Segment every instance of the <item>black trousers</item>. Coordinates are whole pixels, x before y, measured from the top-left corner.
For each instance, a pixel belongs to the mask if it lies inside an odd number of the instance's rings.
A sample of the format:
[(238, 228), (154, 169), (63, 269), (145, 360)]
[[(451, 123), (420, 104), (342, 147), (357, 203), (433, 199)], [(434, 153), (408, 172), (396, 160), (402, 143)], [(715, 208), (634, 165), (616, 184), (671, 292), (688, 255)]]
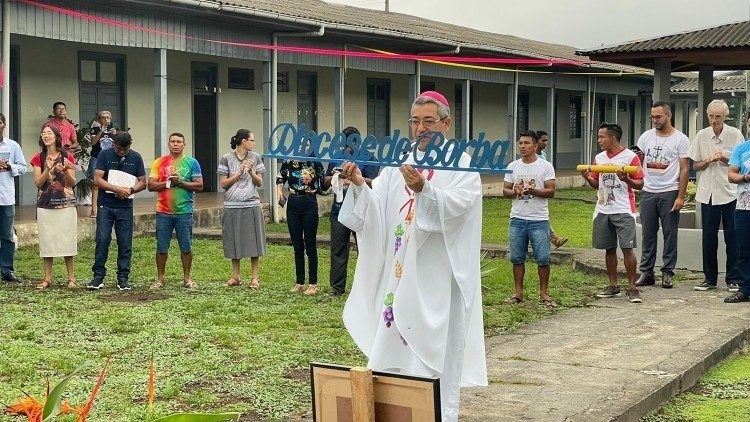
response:
[(292, 194), (289, 197), (287, 205), (287, 223), (294, 250), (296, 278), (296, 284), (305, 284), (305, 254), (307, 255), (309, 267), (308, 280), (310, 284), (317, 284), (318, 263), (316, 237), (318, 226), (318, 218), (319, 218), (317, 201), (315, 195)]
[(330, 280), (331, 292), (334, 294), (341, 294), (345, 293), (347, 274), (348, 262), (350, 250), (350, 242), (352, 231), (338, 221), (336, 217), (330, 216), (331, 225), (330, 240), (331, 255), (330, 260)]
[(701, 204), (702, 236), (703, 270), (706, 282), (716, 285), (718, 276), (718, 259), (717, 255), (718, 243), (718, 232), (721, 223), (723, 230), (726, 253), (726, 284), (738, 283), (739, 279), (736, 266), (737, 262), (737, 251), (734, 220), (736, 200), (725, 204), (719, 205), (705, 204)]

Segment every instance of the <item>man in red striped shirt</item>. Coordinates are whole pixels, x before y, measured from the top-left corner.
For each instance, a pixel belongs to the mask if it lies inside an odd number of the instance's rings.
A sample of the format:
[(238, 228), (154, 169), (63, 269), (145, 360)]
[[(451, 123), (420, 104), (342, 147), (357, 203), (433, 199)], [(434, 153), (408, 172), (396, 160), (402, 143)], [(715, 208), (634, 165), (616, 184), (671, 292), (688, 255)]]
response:
[(636, 285), (636, 273), (637, 259), (634, 252), (636, 245), (636, 208), (634, 190), (643, 188), (643, 173), (641, 169), (639, 157), (632, 151), (621, 145), (622, 129), (618, 124), (601, 123), (598, 133), (598, 142), (602, 151), (594, 159), (594, 165), (629, 166), (636, 166), (638, 170), (633, 175), (619, 171), (615, 173), (597, 173), (586, 170), (581, 174), (591, 187), (598, 190), (598, 200), (594, 212), (592, 242), (594, 248), (605, 249), (605, 259), (610, 285), (604, 288), (596, 297), (607, 298), (620, 296), (621, 292), (618, 283), (618, 267), (617, 248), (618, 244), (622, 251), (629, 284), (627, 295), (630, 302), (639, 304), (642, 300)]

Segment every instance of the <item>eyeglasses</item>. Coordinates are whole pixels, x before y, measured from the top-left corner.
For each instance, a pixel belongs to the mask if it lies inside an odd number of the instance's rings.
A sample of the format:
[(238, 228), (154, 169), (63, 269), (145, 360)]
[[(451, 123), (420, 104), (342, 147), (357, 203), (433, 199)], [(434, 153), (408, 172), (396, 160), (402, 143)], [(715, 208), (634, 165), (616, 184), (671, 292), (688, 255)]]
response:
[(442, 121), (446, 118), (435, 119), (431, 118), (421, 119), (415, 118), (411, 118), (407, 120), (407, 121), (411, 127), (417, 128), (420, 124), (424, 127), (429, 129), (437, 123)]

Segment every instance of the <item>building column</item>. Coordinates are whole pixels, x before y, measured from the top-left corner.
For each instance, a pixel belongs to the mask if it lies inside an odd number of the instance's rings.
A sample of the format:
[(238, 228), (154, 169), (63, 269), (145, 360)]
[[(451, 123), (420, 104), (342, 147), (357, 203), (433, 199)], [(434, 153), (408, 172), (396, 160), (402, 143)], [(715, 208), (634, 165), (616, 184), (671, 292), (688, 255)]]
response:
[(619, 102), (620, 98), (619, 94), (615, 94), (614, 98), (613, 109), (614, 119), (613, 119), (615, 124), (619, 124)]
[(713, 97), (713, 66), (699, 66), (698, 91), (698, 104), (697, 108), (698, 124), (698, 129), (708, 127), (708, 120), (706, 112), (706, 109)]
[(671, 72), (671, 60), (658, 58), (654, 62), (654, 71), (653, 102), (660, 101), (670, 102)]
[(555, 137), (556, 119), (556, 88), (553, 86), (547, 89), (547, 110), (549, 114), (549, 120), (547, 128), (549, 137), (547, 148), (546, 147), (549, 162), (555, 164), (554, 149), (554, 145), (556, 141)]
[[(271, 61), (264, 61), (262, 64), (262, 93), (263, 115), (263, 134), (256, 143), (261, 146), (263, 153), (268, 153), (267, 146), (267, 142), (273, 129), (271, 115), (272, 111), (271, 106), (271, 86), (272, 82)], [(263, 189), (264, 189), (263, 201), (273, 205), (273, 193), (275, 190), (275, 179), (271, 177), (264, 177)]]
[(415, 61), (415, 70), (413, 74), (409, 75), (409, 89), (408, 93), (409, 97), (407, 100), (407, 104), (411, 104), (417, 97), (420, 93), (421, 81), (421, 61)]
[(511, 150), (512, 154), (510, 161), (516, 160), (517, 155), (517, 139), (518, 129), (517, 114), (518, 102), (519, 80), (519, 73), (514, 71), (514, 83), (508, 91), (508, 138), (510, 139), (512, 147)]
[(471, 100), (470, 96), (471, 92), (471, 80), (465, 79), (462, 84), (462, 128), (462, 132), (461, 136), (466, 140), (470, 139), (470, 129), (471, 125), (470, 123), (472, 118), (471, 113), (471, 106), (470, 108)]
[(167, 49), (154, 49), (154, 94), (154, 110), (155, 114), (154, 119), (155, 124), (154, 141), (154, 152), (157, 158), (168, 153), (167, 143), (168, 123), (168, 117), (167, 64)]
[(592, 77), (587, 77), (587, 90), (583, 94), (581, 108), (583, 110), (582, 121), (582, 128), (581, 132), (583, 147), (581, 153), (581, 163), (591, 163), (591, 138), (590, 134), (591, 126), (591, 121), (594, 108), (591, 102), (595, 103), (595, 97), (593, 102), (592, 99)]
[[(3, 83), (2, 90), (2, 95), (0, 107), (2, 112), (6, 115), (6, 119), (10, 124), (11, 120), (10, 111), (10, 17), (10, 6), (8, 0), (2, 0), (2, 22), (1, 26), (2, 30), (2, 50), (1, 54), (2, 60), (2, 79)], [(11, 134), (10, 129), (6, 127), (6, 133)]]
[(336, 67), (334, 70), (334, 99), (335, 115), (334, 128), (337, 133), (342, 131), (345, 126), (345, 90), (344, 86), (345, 78), (345, 71), (343, 67)]

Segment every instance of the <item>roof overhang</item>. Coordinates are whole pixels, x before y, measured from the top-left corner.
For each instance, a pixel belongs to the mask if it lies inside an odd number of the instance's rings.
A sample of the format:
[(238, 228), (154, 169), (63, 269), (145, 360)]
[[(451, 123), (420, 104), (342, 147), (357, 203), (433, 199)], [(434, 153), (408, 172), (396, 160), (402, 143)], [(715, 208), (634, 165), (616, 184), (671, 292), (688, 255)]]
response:
[(667, 59), (671, 61), (672, 71), (697, 71), (700, 66), (711, 66), (716, 70), (727, 70), (750, 69), (750, 48), (744, 47), (725, 48), (670, 50), (599, 53), (594, 53), (589, 56), (590, 60), (600, 61), (653, 69), (655, 59)]

